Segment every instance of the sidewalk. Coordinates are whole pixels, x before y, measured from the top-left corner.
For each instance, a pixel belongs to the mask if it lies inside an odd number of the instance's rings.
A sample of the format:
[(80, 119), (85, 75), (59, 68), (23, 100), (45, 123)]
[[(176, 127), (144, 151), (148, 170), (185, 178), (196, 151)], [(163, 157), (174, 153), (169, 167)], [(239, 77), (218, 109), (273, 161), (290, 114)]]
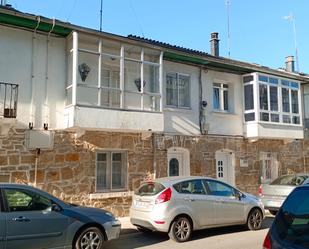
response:
[(125, 234), (135, 233), (138, 232), (135, 226), (131, 224), (130, 219), (130, 217), (126, 216), (128, 217), (120, 217), (118, 218), (121, 223), (121, 233), (122, 235)]

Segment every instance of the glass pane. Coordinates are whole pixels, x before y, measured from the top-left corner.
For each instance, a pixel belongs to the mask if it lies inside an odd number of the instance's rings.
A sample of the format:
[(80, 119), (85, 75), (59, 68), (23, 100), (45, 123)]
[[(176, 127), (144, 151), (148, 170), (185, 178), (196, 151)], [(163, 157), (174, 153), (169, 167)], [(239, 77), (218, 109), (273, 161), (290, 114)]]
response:
[(8, 207), (9, 205), (10, 212), (15, 211), (26, 211), (26, 210), (28, 206), (31, 202), (32, 201), (32, 197), (30, 195), (15, 189), (5, 189), (5, 194), (7, 201)]
[(269, 81), (269, 83), (276, 84), (278, 84), (279, 80), (276, 78), (271, 78), (270, 76)]
[(107, 39), (103, 39), (102, 42), (102, 52), (105, 53), (112, 55), (120, 56), (121, 45), (120, 42), (108, 40)]
[(259, 81), (268, 82), (268, 77), (267, 76), (259, 75), (258, 77)]
[(254, 104), (253, 89), (253, 85), (249, 84), (251, 85), (246, 85), (244, 86), (245, 102), (245, 110), (253, 110), (254, 108)]
[(298, 116), (293, 116), (292, 119), (292, 123), (295, 124), (300, 124), (300, 117)]
[(259, 86), (260, 102), (260, 109), (264, 110), (268, 110), (268, 98), (267, 89), (267, 85), (261, 84)]
[(190, 84), (190, 80), (189, 76), (179, 75), (179, 80), (178, 84), (179, 92), (179, 106), (182, 107), (190, 107), (190, 89), (189, 91)]
[(207, 182), (210, 192), (211, 195), (220, 196), (234, 196), (234, 192), (233, 188), (230, 187), (224, 184), (219, 182), (213, 181), (208, 180)]
[(98, 153), (97, 156), (97, 161), (107, 161), (107, 157), (106, 153)]
[(291, 90), (292, 104), (292, 113), (299, 113), (298, 98), (298, 91), (295, 90)]
[(279, 122), (279, 114), (271, 114), (271, 122)]
[[(132, 61), (129, 61), (125, 60), (125, 66), (124, 64), (125, 69), (124, 82), (125, 80), (124, 86), (125, 90), (135, 91), (137, 92), (141, 90), (141, 63)], [(143, 84), (145, 85), (145, 80)]]
[[(109, 184), (109, 179), (107, 170), (107, 162), (105, 160), (101, 160), (103, 161), (97, 162), (97, 179), (96, 186), (97, 190), (103, 190), (107, 188), (108, 188)], [(102, 153), (101, 155), (103, 155)]]
[(170, 106), (178, 106), (178, 99), (177, 82), (177, 78), (176, 74), (167, 74), (166, 77), (166, 104)]
[(160, 57), (160, 51), (155, 50), (147, 49), (144, 48), (144, 61), (154, 62), (155, 63), (159, 63)]
[(112, 57), (108, 56), (102, 56), (102, 60), (103, 60), (102, 64), (101, 73), (101, 86), (104, 86), (116, 88), (120, 88), (120, 69), (119, 64), (120, 66), (120, 60), (117, 58)]
[(123, 153), (113, 153), (112, 156), (112, 188), (115, 189), (124, 188), (125, 186), (125, 177), (126, 175), (122, 166), (124, 161), (123, 158)]
[(289, 86), (289, 81), (285, 80), (281, 80), (281, 84), (285, 86)]
[(103, 88), (102, 90), (101, 88), (101, 106), (107, 107), (111, 107), (118, 108), (120, 107), (120, 102), (121, 92), (120, 90), (116, 90)]
[(71, 52), (68, 53), (67, 69), (68, 70), (67, 73), (68, 73), (67, 76), (67, 84), (66, 84), (67, 86), (72, 85), (73, 82), (72, 81), (73, 71), (72, 73), (73, 67), (73, 53)]
[(78, 72), (77, 83), (80, 84), (86, 84), (94, 86), (98, 86), (98, 67), (99, 55), (83, 52), (79, 52), (78, 57), (78, 66), (77, 70)]
[(224, 105), (224, 110), (227, 111), (228, 109), (228, 91), (226, 90), (223, 91)]
[(169, 165), (169, 176), (179, 176), (179, 161), (175, 158), (174, 158), (170, 160)]
[(255, 113), (247, 113), (243, 116), (245, 116), (245, 121), (247, 122), (256, 120), (255, 119)]
[(291, 123), (291, 119), (289, 115), (284, 115), (282, 116), (283, 122), (284, 123)]
[(244, 76), (243, 79), (243, 83), (245, 83), (253, 81), (254, 78), (253, 75), (248, 75), (250, 76)]
[(299, 84), (295, 82), (290, 82), (291, 87), (299, 89)]
[(146, 64), (143, 65), (144, 69), (144, 79), (146, 83), (144, 88), (144, 92), (157, 93), (159, 93), (159, 66), (155, 66)]
[(141, 94), (135, 93), (133, 93), (125, 92), (124, 97), (124, 107), (128, 109), (142, 110), (141, 109)]
[(269, 121), (269, 113), (266, 113), (262, 112), (261, 111), (260, 116), (261, 121)]
[(219, 108), (220, 110), (220, 103), (219, 92), (220, 92), (219, 88), (213, 88), (213, 108), (218, 110)]
[(96, 36), (92, 36), (85, 34), (79, 33), (78, 38), (78, 46), (79, 48), (89, 50), (94, 52), (98, 52), (99, 50), (99, 42), (100, 38)]
[(290, 108), (289, 93), (289, 89), (283, 88), (282, 89), (282, 106), (283, 112), (290, 112)]
[(154, 96), (146, 95), (145, 93), (144, 98), (144, 110), (153, 111), (160, 111), (160, 97), (158, 96)]
[(270, 110), (273, 111), (278, 111), (278, 88), (273, 86), (271, 86), (269, 87), (270, 91)]
[(81, 86), (78, 86), (77, 89), (77, 104), (88, 105), (98, 106), (98, 89), (94, 88), (90, 88)]
[(137, 60), (141, 60), (141, 47), (139, 47), (131, 45), (125, 45), (124, 50), (125, 48), (125, 58), (128, 58)]

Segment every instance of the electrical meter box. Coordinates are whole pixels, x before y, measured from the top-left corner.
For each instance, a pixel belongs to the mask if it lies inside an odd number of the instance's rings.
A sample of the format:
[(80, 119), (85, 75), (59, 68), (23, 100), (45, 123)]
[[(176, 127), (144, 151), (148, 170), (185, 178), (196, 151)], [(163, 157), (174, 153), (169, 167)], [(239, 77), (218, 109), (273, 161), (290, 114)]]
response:
[(54, 143), (54, 134), (52, 131), (46, 130), (27, 130), (26, 133), (26, 145), (27, 149), (31, 150), (34, 149), (53, 149)]

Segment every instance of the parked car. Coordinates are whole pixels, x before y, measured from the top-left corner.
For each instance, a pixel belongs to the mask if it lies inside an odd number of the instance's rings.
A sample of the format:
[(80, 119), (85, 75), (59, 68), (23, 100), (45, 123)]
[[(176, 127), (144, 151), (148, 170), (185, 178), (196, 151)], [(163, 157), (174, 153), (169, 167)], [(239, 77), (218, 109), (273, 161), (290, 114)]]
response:
[(85, 249), (83, 248), (101, 249), (104, 241), (118, 238), (121, 227), (120, 223), (111, 213), (101, 209), (92, 208), (79, 206), (66, 203), (43, 191), (27, 185), (11, 184), (0, 184), (0, 248), (11, 249), (19, 249), (66, 248)]
[(160, 178), (153, 181), (146, 182), (139, 187), (135, 192), (130, 210), (130, 217), (131, 223), (141, 230), (159, 231), (168, 233), (170, 238), (178, 242), (183, 242), (189, 240), (193, 230), (215, 227), (242, 224), (246, 224), (250, 230), (257, 230), (261, 228), (264, 215), (264, 209), (262, 204), (258, 198), (249, 194), (243, 192), (223, 182), (214, 179), (203, 177), (172, 177), (168, 178)]
[(262, 201), (264, 205), (264, 208), (268, 210), (271, 214), (276, 215), (276, 214), (283, 202), (295, 187), (306, 183), (306, 180), (309, 180), (308, 176), (309, 176), (308, 174), (294, 174), (292, 175), (285, 175), (278, 178), (269, 184), (264, 184), (260, 185), (259, 190), (259, 194)]
[(278, 212), (274, 220), (264, 241), (263, 245), (263, 249), (305, 249), (309, 248), (309, 185), (307, 184), (298, 187), (293, 190), (287, 198)]

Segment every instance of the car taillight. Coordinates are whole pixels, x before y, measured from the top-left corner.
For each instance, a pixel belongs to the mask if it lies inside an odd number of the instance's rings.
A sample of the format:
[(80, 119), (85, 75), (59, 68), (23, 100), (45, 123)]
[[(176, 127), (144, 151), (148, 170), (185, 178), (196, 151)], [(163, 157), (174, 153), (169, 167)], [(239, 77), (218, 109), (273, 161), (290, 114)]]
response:
[(156, 204), (158, 204), (166, 202), (170, 200), (172, 195), (172, 191), (171, 188), (168, 188), (165, 190), (156, 198), (155, 203)]
[(263, 245), (263, 249), (271, 249), (271, 245), (269, 233), (267, 233), (267, 234), (264, 241)]
[(260, 185), (258, 191), (259, 196), (263, 196), (263, 190), (262, 185)]

